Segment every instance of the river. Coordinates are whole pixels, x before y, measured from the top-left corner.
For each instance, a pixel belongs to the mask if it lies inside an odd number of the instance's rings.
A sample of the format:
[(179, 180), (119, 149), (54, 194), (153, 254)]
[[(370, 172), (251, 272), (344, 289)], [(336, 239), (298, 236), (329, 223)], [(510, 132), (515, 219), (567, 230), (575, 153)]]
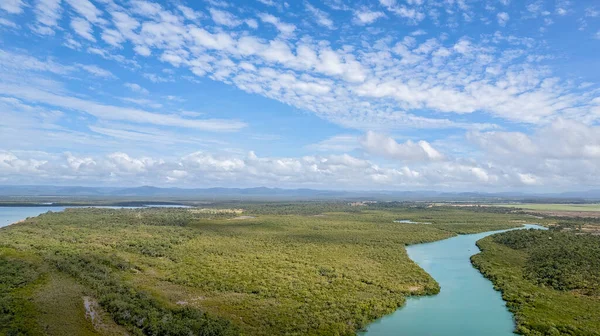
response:
[[(511, 314), (507, 309), (500, 293), (494, 290), (492, 283), (481, 275), (471, 264), (470, 257), (479, 252), (475, 242), (487, 236), (504, 231), (493, 231), (476, 234), (463, 235), (431, 243), (413, 245), (405, 247), (409, 257), (427, 272), (440, 284), (441, 290), (439, 294), (434, 296), (411, 297), (407, 299), (406, 305), (395, 312), (370, 324), (362, 336), (471, 336), (512, 336), (515, 325)], [(525, 228), (543, 228), (536, 225), (525, 225)]]

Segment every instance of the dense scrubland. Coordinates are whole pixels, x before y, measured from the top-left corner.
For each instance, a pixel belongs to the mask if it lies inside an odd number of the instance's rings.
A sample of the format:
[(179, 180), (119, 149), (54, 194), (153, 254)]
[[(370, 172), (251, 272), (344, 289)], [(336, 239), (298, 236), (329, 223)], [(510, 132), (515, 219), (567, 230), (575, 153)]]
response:
[(488, 237), (477, 242), (483, 252), (472, 257), (473, 264), (501, 290), (509, 308), (515, 315), (518, 333), (525, 335), (600, 335), (600, 236), (577, 234), (573, 231), (561, 232), (556, 230), (565, 228), (566, 224), (557, 227), (552, 231), (524, 230), (506, 232)]
[[(297, 202), (293, 203), (220, 204), (202, 209), (69, 209), (61, 213), (48, 213), (0, 230), (0, 334), (15, 335), (21, 334), (142, 335), (352, 335), (375, 319), (393, 311), (403, 304), (407, 295), (427, 295), (439, 292), (437, 283), (408, 258), (403, 246), (447, 238), (460, 233), (471, 233), (515, 227), (531, 219), (528, 215), (513, 213), (511, 209), (481, 208), (431, 207), (425, 204), (386, 203), (352, 207), (345, 203)], [(90, 299), (97, 308), (93, 322), (84, 306), (83, 297)], [(393, 222), (400, 219), (432, 224), (404, 224)]]

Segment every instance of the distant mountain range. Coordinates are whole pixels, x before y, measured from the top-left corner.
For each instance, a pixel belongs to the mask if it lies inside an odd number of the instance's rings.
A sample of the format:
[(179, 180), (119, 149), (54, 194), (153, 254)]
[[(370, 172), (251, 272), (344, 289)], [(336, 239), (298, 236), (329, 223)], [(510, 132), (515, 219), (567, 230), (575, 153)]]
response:
[(244, 200), (253, 199), (276, 200), (297, 199), (306, 200), (329, 199), (362, 199), (387, 200), (412, 200), (497, 201), (507, 200), (524, 201), (538, 201), (542, 200), (554, 201), (561, 200), (574, 202), (588, 200), (600, 200), (600, 190), (594, 190), (579, 192), (549, 193), (548, 194), (511, 192), (488, 193), (484, 192), (449, 192), (427, 191), (345, 191), (302, 189), (289, 189), (258, 187), (254, 188), (198, 188), (194, 189), (176, 188), (163, 188), (146, 186), (127, 188), (105, 187), (57, 186), (41, 186), (37, 185), (21, 186), (0, 186), (0, 197), (59, 197), (82, 198), (174, 198), (208, 200), (215, 199)]

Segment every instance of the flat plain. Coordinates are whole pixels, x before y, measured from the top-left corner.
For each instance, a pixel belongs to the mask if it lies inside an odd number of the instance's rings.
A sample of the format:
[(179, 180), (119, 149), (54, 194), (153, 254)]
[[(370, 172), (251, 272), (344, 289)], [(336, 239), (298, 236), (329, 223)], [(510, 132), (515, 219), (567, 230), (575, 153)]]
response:
[(554, 204), (532, 203), (512, 203), (508, 204), (494, 204), (494, 206), (500, 207), (515, 208), (519, 208), (528, 210), (551, 211), (557, 211), (580, 212), (600, 212), (600, 204), (595, 203), (593, 204), (589, 203), (583, 204)]
[[(574, 237), (581, 233), (583, 219), (534, 218), (529, 214), (505, 208), (440, 206), (418, 203), (385, 203), (351, 206), (345, 203), (298, 202), (294, 203), (219, 204), (204, 208), (179, 208), (111, 209), (81, 208), (49, 213), (0, 229), (0, 335), (345, 335), (354, 335), (370, 323), (402, 306), (408, 296), (437, 294), (440, 289), (438, 284), (407, 256), (404, 246), (444, 239), (457, 235), (512, 228), (534, 221)], [(568, 300), (570, 320), (589, 315), (587, 308), (597, 305), (596, 293), (578, 299), (578, 293), (544, 289), (544, 285), (521, 276), (529, 251), (519, 251), (491, 242), (489, 238), (481, 242), (485, 256), (472, 259), (508, 295), (512, 288), (523, 289), (506, 300), (530, 300), (523, 293), (558, 299), (543, 299), (535, 309), (544, 326), (519, 330), (528, 335), (557, 335), (553, 323), (574, 327), (577, 332), (597, 327), (595, 322), (555, 320), (553, 316)], [(593, 333), (562, 333), (566, 335), (597, 335)], [(538, 328), (549, 333), (525, 333)], [(502, 286), (515, 280), (513, 288)], [(513, 309), (520, 320), (523, 313)]]
[[(467, 209), (414, 206), (394, 204), (353, 207), (343, 204), (308, 203), (304, 204), (255, 204), (246, 206), (242, 216), (238, 211), (199, 211), (195, 209), (71, 209), (58, 213), (48, 213), (0, 230), (0, 259), (3, 278), (9, 279), (0, 291), (4, 314), (1, 332), (63, 335), (67, 333), (112, 335), (126, 332), (136, 334), (207, 335), (239, 334), (252, 335), (352, 335), (372, 321), (393, 311), (403, 304), (407, 296), (433, 294), (439, 291), (437, 283), (406, 256), (404, 245), (440, 240), (461, 233), (470, 233), (515, 227), (525, 220), (524, 215)], [(91, 298), (98, 313), (94, 324), (84, 306), (84, 297)], [(395, 219), (433, 223), (425, 225), (395, 223)], [(51, 313), (62, 309), (73, 311), (66, 317)]]

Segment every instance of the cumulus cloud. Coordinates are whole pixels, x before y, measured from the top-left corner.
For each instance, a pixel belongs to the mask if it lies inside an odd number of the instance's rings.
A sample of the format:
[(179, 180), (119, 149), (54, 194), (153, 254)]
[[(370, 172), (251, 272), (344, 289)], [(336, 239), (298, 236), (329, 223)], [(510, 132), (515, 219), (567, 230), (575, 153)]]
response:
[(542, 159), (571, 160), (600, 160), (600, 127), (589, 126), (579, 122), (560, 119), (551, 124), (538, 130), (534, 134), (530, 135), (519, 132), (475, 132), (470, 134), (469, 138), (492, 155), (500, 155), (504, 157), (525, 158), (529, 160)]
[(445, 157), (426, 141), (421, 140), (416, 143), (410, 140), (400, 144), (390, 137), (370, 131), (361, 139), (361, 144), (366, 151), (374, 155), (378, 155), (392, 159), (407, 161), (420, 161), (441, 160)]
[(553, 123), (537, 130), (530, 134), (519, 132), (475, 132), (468, 134), (468, 139), (481, 148), (487, 159), (492, 164), (519, 171), (521, 180), (526, 184), (551, 184), (555, 186), (560, 185), (567, 188), (575, 186), (598, 186), (597, 177), (600, 171), (600, 127), (586, 125), (579, 122), (559, 119)]
[(40, 183), (52, 175), (52, 183), (89, 183), (118, 184), (134, 180), (140, 183), (150, 183), (155, 185), (200, 186), (219, 186), (228, 185), (243, 186), (254, 185), (299, 187), (363, 189), (418, 188), (434, 184), (441, 188), (468, 188), (474, 185), (502, 185), (521, 186), (533, 183), (535, 176), (517, 172), (501, 172), (495, 168), (457, 162), (440, 162), (428, 167), (413, 168), (402, 166), (397, 168), (385, 167), (346, 154), (336, 155), (293, 157), (261, 157), (252, 152), (244, 156), (218, 155), (208, 152), (194, 152), (178, 158), (167, 160), (143, 156), (133, 156), (123, 152), (117, 152), (102, 156), (84, 156), (68, 153), (61, 155), (40, 152), (16, 153), (0, 151), (0, 182), (17, 178), (24, 173), (28, 174), (28, 181)]

